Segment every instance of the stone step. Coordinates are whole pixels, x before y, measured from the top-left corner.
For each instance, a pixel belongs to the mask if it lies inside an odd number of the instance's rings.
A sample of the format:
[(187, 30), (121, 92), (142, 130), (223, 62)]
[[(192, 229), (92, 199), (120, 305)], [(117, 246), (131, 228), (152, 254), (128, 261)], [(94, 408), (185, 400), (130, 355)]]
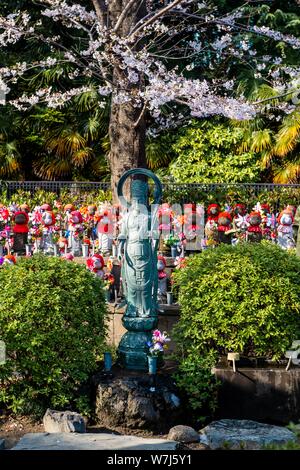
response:
[(15, 447), (11, 450), (131, 450), (160, 450), (164, 451), (171, 450), (176, 450), (178, 447), (178, 442), (164, 439), (144, 438), (134, 436), (118, 435), (106, 433), (88, 433), (84, 434), (70, 433), (29, 433), (22, 437)]

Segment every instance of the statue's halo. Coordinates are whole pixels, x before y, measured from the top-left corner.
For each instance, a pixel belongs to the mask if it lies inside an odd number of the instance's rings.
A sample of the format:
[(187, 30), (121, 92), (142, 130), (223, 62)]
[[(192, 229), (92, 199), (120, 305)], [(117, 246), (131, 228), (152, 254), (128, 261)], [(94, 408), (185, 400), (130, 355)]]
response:
[(126, 181), (130, 176), (135, 175), (142, 175), (152, 179), (155, 184), (154, 199), (154, 204), (160, 204), (162, 196), (162, 185), (158, 177), (151, 171), (147, 169), (141, 168), (135, 168), (127, 171), (122, 175), (119, 181), (117, 188), (117, 192), (120, 202), (122, 206), (127, 208), (131, 207), (131, 203), (124, 197), (123, 192), (123, 188)]

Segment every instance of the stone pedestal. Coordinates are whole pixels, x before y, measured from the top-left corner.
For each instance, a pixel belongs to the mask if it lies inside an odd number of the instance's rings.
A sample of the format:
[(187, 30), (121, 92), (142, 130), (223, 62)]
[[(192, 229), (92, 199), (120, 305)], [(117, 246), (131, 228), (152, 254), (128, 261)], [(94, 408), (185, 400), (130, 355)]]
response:
[(158, 374), (154, 383), (153, 378), (145, 374), (124, 375), (124, 376), (107, 377), (99, 375), (93, 377), (93, 381), (96, 388), (96, 394), (95, 413), (97, 421), (102, 426), (113, 428), (118, 426), (131, 429), (143, 429), (152, 430), (158, 432), (167, 432), (172, 425), (179, 424), (183, 417), (184, 412), (180, 403), (177, 390), (170, 376)]
[(157, 316), (141, 318), (135, 317), (131, 317), (125, 313), (122, 322), (124, 326), (128, 331), (123, 335), (118, 348), (118, 362), (120, 366), (130, 370), (138, 370), (147, 371), (148, 367), (147, 356), (149, 352), (149, 347), (146, 342), (151, 341), (152, 335), (151, 331), (155, 329), (158, 322), (158, 318)]

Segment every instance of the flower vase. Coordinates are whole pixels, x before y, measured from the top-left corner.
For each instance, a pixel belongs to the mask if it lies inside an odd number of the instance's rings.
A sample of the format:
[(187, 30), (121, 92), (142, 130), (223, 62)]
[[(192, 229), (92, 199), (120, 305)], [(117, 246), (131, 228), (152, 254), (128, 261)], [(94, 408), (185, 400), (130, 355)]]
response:
[(4, 245), (0, 244), (0, 255), (2, 258), (3, 254), (3, 246)]
[(111, 299), (111, 293), (110, 289), (107, 289), (105, 293), (106, 293), (106, 301), (109, 303)]
[(42, 248), (42, 240), (41, 238), (37, 238), (35, 242), (35, 246), (36, 252), (40, 252)]
[(167, 305), (172, 305), (173, 303), (173, 293), (171, 292), (167, 292)]
[(31, 244), (26, 244), (25, 247), (26, 252), (26, 256), (31, 256), (33, 248), (33, 245)]
[(104, 352), (104, 368), (106, 372), (109, 372), (111, 370), (112, 364), (112, 356), (110, 352)]
[(117, 247), (114, 243), (112, 246), (112, 255), (115, 259), (117, 256)]
[(148, 358), (148, 371), (150, 375), (153, 375), (157, 373), (157, 357), (155, 356), (147, 356)]
[(88, 258), (89, 254), (89, 245), (87, 244), (82, 244), (82, 255), (84, 258)]
[(55, 242), (53, 245), (53, 254), (55, 257), (59, 256), (59, 248), (57, 244)]
[(176, 258), (176, 257), (178, 253), (177, 245), (172, 245), (171, 248), (171, 256), (172, 258)]

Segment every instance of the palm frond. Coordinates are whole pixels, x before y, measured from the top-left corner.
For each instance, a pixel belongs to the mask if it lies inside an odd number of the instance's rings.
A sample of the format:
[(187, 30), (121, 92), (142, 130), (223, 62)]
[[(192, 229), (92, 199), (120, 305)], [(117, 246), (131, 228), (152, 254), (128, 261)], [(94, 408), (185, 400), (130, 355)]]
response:
[(0, 175), (3, 177), (9, 177), (14, 176), (20, 171), (21, 167), (21, 156), (19, 151), (18, 146), (16, 141), (11, 141), (9, 142), (4, 142), (0, 144)]
[(71, 159), (54, 158), (51, 156), (45, 156), (38, 159), (33, 162), (33, 169), (36, 176), (42, 179), (50, 180), (54, 180), (62, 178), (66, 178), (68, 176), (72, 173), (73, 165)]
[(83, 112), (88, 111), (93, 109), (97, 106), (99, 97), (96, 88), (91, 85), (91, 89), (80, 94), (74, 97), (74, 101), (75, 109), (80, 112)]
[(272, 130), (271, 130), (267, 128), (259, 130), (253, 132), (251, 138), (252, 142), (250, 147), (251, 151), (258, 152), (271, 148), (273, 139), (273, 134)]
[(84, 148), (78, 150), (72, 153), (72, 161), (76, 167), (78, 167), (83, 168), (89, 160), (90, 159), (93, 152), (93, 150), (92, 149), (88, 147), (84, 147)]
[(70, 128), (65, 128), (59, 131), (58, 135), (54, 132), (49, 136), (45, 143), (45, 147), (58, 155), (62, 157), (71, 157), (73, 153), (77, 152), (82, 149), (86, 146), (86, 141), (84, 137), (78, 132)]
[(283, 123), (279, 131), (277, 136), (276, 143), (274, 150), (277, 156), (284, 157), (289, 153), (293, 151), (299, 142), (300, 132), (300, 110), (298, 109), (289, 115), (284, 118)]
[(300, 162), (291, 162), (287, 164), (274, 170), (274, 182), (277, 183), (284, 184), (293, 183), (297, 183), (300, 173)]
[(170, 151), (170, 141), (166, 138), (160, 137), (162, 138), (157, 138), (147, 139), (146, 144), (146, 157), (147, 163), (149, 168), (153, 170), (166, 166), (171, 160)]
[(262, 169), (267, 169), (271, 167), (273, 161), (274, 155), (273, 149), (271, 148), (272, 149), (265, 150), (261, 152), (261, 156), (260, 165)]

